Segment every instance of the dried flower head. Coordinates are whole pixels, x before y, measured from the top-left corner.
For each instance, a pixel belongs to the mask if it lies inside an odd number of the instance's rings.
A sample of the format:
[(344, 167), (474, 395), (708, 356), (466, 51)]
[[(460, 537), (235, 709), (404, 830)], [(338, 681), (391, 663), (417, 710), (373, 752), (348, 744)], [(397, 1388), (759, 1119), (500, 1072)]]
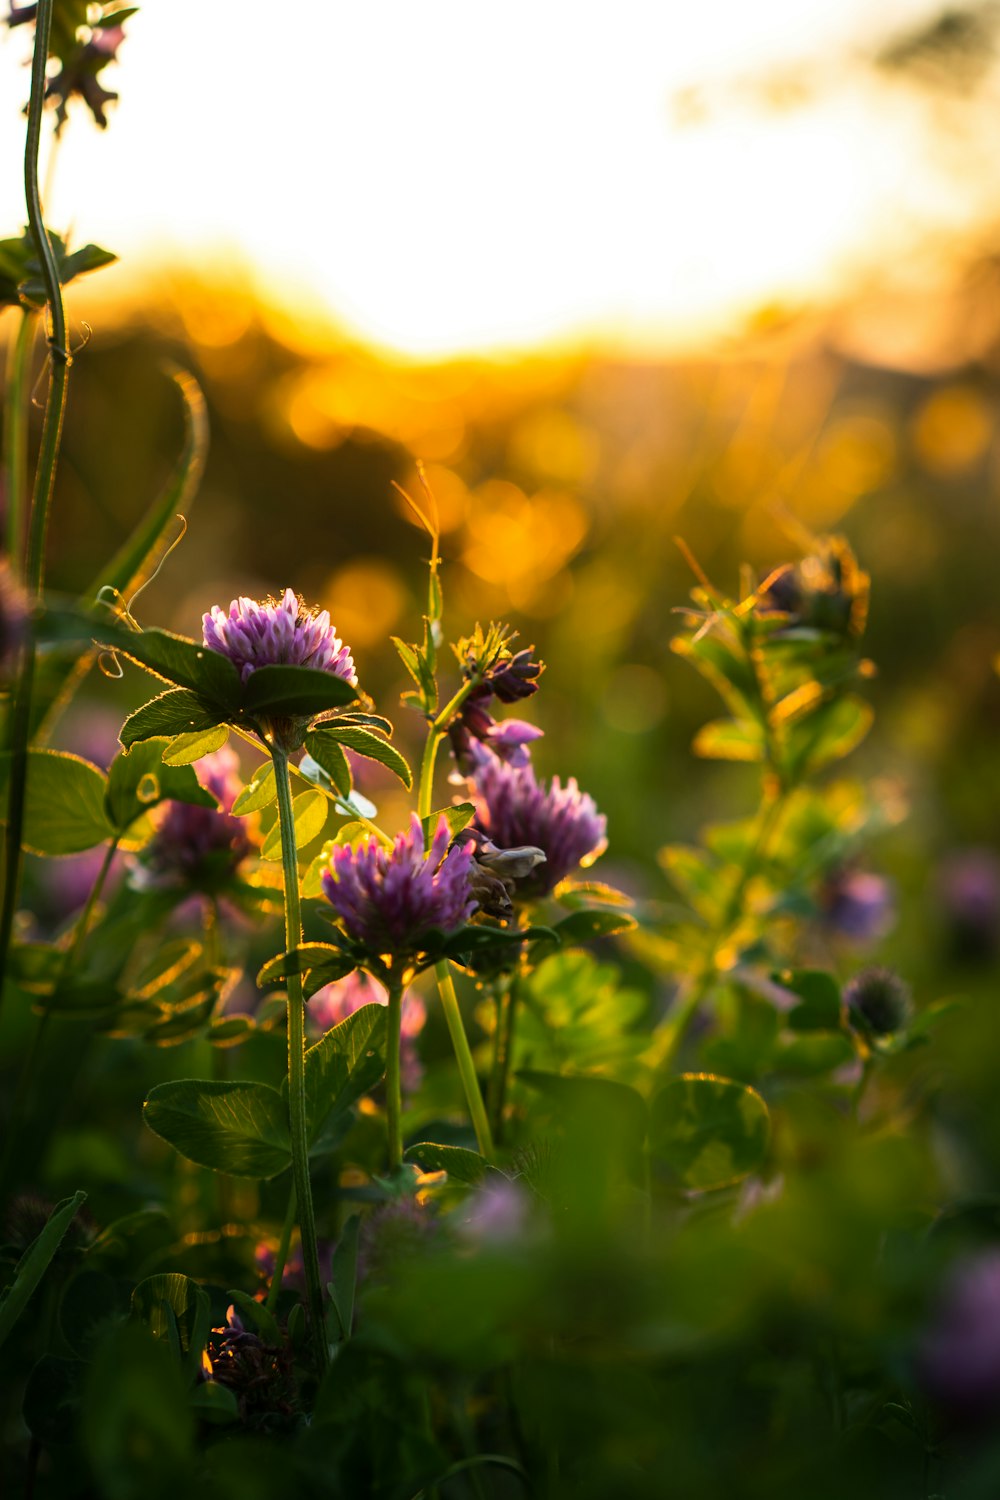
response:
[(469, 882), (472, 849), (449, 846), (450, 834), (445, 818), (441, 816), (427, 855), (421, 821), (414, 813), (409, 831), (398, 836), (389, 850), (375, 836), (356, 847), (345, 846), (335, 849), (322, 879), (325, 895), (340, 917), (348, 934), (375, 955), (398, 955), (419, 950), (420, 939), (431, 927), (449, 933), (463, 925), (477, 907)]
[(255, 669), (270, 665), (298, 665), (325, 671), (356, 685), (357, 678), (350, 650), (338, 637), (327, 612), (308, 609), (301, 598), (288, 588), (279, 601), (271, 597), (261, 602), (242, 597), (232, 601), (228, 614), (216, 605), (203, 618), (203, 636), (205, 645), (227, 657), (237, 669), (244, 684)]
[(606, 818), (599, 813), (592, 798), (580, 790), (574, 777), (563, 786), (557, 776), (548, 788), (538, 782), (530, 762), (522, 767), (505, 764), (488, 746), (477, 744), (472, 747), (473, 770), (471, 777), (476, 802), (478, 825), (501, 851), (528, 847), (542, 851), (546, 859), (531, 872), (521, 888), (528, 894), (545, 894), (583, 862), (592, 863), (606, 847)]
[(912, 999), (909, 987), (895, 972), (887, 968), (871, 968), (860, 972), (844, 988), (844, 999), (850, 1017), (856, 1026), (876, 1036), (891, 1035), (904, 1027), (912, 1015)]
[(252, 851), (253, 845), (248, 835), (246, 820), (231, 815), (232, 805), (242, 789), (237, 756), (227, 745), (195, 763), (199, 780), (218, 800), (219, 808), (215, 809), (174, 801), (164, 803), (156, 833), (142, 851), (140, 857), (147, 885), (159, 887), (213, 885), (228, 879)]
[[(308, 1014), (310, 1022), (324, 1033), (367, 1004), (376, 1003), (384, 1006), (388, 1005), (388, 994), (383, 984), (361, 971), (356, 971), (345, 978), (327, 985), (316, 992), (309, 1001)], [(426, 1010), (423, 1000), (412, 989), (406, 989), (402, 995), (400, 1049), (401, 1082), (404, 1093), (415, 1093), (422, 1082), (423, 1071), (415, 1041), (426, 1023)]]

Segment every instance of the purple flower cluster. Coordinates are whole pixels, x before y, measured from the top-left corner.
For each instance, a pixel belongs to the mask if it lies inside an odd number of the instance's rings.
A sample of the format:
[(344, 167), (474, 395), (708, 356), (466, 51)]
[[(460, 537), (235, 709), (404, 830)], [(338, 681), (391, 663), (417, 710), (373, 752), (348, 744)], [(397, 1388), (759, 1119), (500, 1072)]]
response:
[(471, 847), (449, 847), (450, 831), (442, 815), (427, 854), (420, 820), (414, 813), (408, 833), (398, 835), (390, 851), (374, 836), (357, 847), (344, 846), (333, 851), (329, 869), (323, 873), (323, 890), (352, 938), (364, 944), (372, 954), (399, 954), (413, 949), (421, 935), (433, 927), (449, 933), (462, 925), (477, 907), (468, 881), (473, 857)]
[(243, 597), (232, 601), (228, 615), (217, 605), (203, 616), (203, 636), (205, 645), (227, 657), (237, 669), (244, 684), (255, 669), (270, 665), (300, 665), (331, 673), (356, 686), (357, 678), (350, 649), (338, 638), (327, 611), (308, 610), (301, 599), (290, 587), (279, 600), (256, 601)]
[[(388, 1004), (388, 995), (383, 985), (360, 970), (344, 978), (323, 987), (312, 996), (308, 1008), (309, 1019), (323, 1034), (366, 1004), (376, 1003), (384, 1006)], [(422, 1000), (414, 991), (407, 989), (402, 996), (400, 1050), (401, 1082), (404, 1093), (416, 1093), (422, 1080), (423, 1072), (415, 1041), (426, 1023), (426, 1009)]]
[[(538, 688), (538, 678), (544, 669), (543, 664), (532, 660), (532, 647), (512, 655), (505, 650), (465, 701), (459, 714), (448, 729), (452, 750), (460, 770), (468, 775), (472, 767), (471, 745), (476, 741), (489, 745), (501, 760), (520, 766), (527, 765), (530, 757), (525, 745), (542, 736), (543, 730), (524, 721), (512, 720), (497, 723), (488, 709), (493, 698), (504, 704), (512, 704), (532, 695)], [(468, 655), (465, 670), (467, 676), (476, 668), (475, 647), (478, 636), (465, 643)]]
[(861, 945), (870, 944), (885, 936), (895, 922), (895, 906), (892, 887), (886, 879), (872, 872), (844, 869), (831, 875), (820, 890), (819, 901), (823, 923), (831, 931)]
[(474, 744), (471, 748), (472, 768), (471, 779), (475, 796), (478, 825), (501, 850), (529, 846), (541, 850), (545, 856), (521, 887), (528, 894), (546, 894), (583, 862), (591, 863), (606, 848), (606, 820), (588, 794), (582, 792), (573, 777), (563, 786), (556, 776), (548, 789), (537, 781), (531, 762), (521, 766), (507, 764), (484, 744)]
[(233, 803), (242, 790), (237, 756), (227, 745), (196, 763), (199, 780), (219, 801), (219, 810), (175, 801), (166, 802), (155, 834), (140, 856), (149, 884), (164, 887), (212, 882), (230, 876), (253, 850), (253, 844), (248, 836), (246, 820), (230, 815)]

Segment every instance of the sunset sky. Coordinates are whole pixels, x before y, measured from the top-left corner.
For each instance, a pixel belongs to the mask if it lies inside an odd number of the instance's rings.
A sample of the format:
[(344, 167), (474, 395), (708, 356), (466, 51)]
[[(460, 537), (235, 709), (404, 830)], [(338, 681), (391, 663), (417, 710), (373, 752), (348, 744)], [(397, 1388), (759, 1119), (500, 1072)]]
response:
[[(119, 65), (104, 75), (123, 97), (103, 135), (77, 107), (60, 148), (49, 209), (53, 224), (119, 251), (125, 267), (106, 277), (106, 291), (140, 273), (202, 262), (398, 352), (426, 355), (584, 339), (635, 352), (667, 350), (730, 332), (762, 306), (835, 298), (878, 277), (921, 278), (1000, 202), (1000, 167), (974, 148), (969, 107), (953, 96), (934, 100), (868, 66), (864, 58), (936, 11), (914, 0), (732, 0), (637, 0), (617, 6), (525, 0), (497, 7), (461, 0), (360, 5), (304, 0), (292, 9), (255, 0), (149, 0), (129, 23)], [(22, 223), (21, 155), (29, 28), (19, 28), (0, 44), (0, 89), (5, 147), (0, 153), (0, 206), (7, 233)], [(785, 86), (783, 108), (767, 104), (761, 84), (776, 77)]]

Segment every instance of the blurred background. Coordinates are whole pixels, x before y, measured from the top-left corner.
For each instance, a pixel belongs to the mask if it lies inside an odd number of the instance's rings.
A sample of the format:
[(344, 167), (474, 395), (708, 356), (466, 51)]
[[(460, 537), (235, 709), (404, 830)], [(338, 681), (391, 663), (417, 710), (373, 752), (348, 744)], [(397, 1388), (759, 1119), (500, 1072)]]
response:
[[(909, 813), (871, 852), (870, 866), (893, 879), (900, 917), (880, 951), (930, 987), (952, 983), (954, 887), (982, 927), (978, 960), (992, 963), (1000, 937), (1000, 818), (997, 558), (1000, 554), (1000, 156), (994, 146), (1000, 97), (1000, 7), (844, 0), (708, 0), (695, 8), (638, 0), (615, 11), (563, 4), (297, 5), (147, 0), (100, 78), (120, 95), (102, 132), (77, 98), (47, 166), (48, 220), (78, 244), (95, 239), (122, 259), (71, 290), (74, 365), (50, 554), (51, 586), (81, 589), (160, 489), (181, 443), (181, 415), (168, 361), (194, 371), (210, 403), (211, 453), (184, 542), (135, 606), (139, 621), (195, 634), (209, 605), (291, 586), (330, 610), (370, 690), (412, 752), (421, 726), (396, 705), (404, 683), (387, 635), (419, 636), (427, 547), (391, 484), (414, 487), (420, 458), (441, 507), (447, 616), (454, 639), (488, 618), (509, 619), (551, 664), (531, 712), (547, 731), (535, 757), (544, 774), (576, 775), (609, 815), (608, 872), (642, 894), (663, 895), (655, 849), (754, 803), (754, 769), (694, 762), (689, 739), (716, 707), (708, 690), (668, 649), (692, 576), (672, 538), (681, 536), (719, 587), (736, 594), (742, 560), (760, 573), (801, 553), (804, 533), (843, 530), (874, 580), (868, 649), (876, 664), (877, 727), (848, 768)], [(24, 223), (20, 163), (30, 26), (2, 36), (0, 194), (5, 235)], [(149, 693), (137, 670), (118, 683), (96, 678), (60, 738), (98, 760), (111, 753), (122, 714)], [(392, 789), (370, 786), (390, 826), (397, 812)]]

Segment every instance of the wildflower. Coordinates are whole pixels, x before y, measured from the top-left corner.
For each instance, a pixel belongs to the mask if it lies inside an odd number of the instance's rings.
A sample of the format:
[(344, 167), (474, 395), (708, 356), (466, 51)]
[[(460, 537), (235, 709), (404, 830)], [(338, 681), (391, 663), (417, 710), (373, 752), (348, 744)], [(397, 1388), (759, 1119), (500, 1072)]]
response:
[(506, 920), (513, 916), (512, 898), (517, 880), (526, 878), (540, 864), (545, 862), (546, 856), (540, 848), (528, 846), (504, 850), (499, 848), (480, 829), (466, 828), (456, 836), (455, 843), (473, 847), (474, 862), (470, 870), (470, 882), (480, 910), (485, 914)]
[(462, 1239), (475, 1244), (488, 1245), (509, 1244), (522, 1238), (528, 1224), (530, 1204), (526, 1193), (508, 1178), (492, 1174), (463, 1205), (458, 1231)]
[(858, 1028), (877, 1037), (890, 1035), (904, 1028), (912, 1013), (912, 997), (908, 986), (895, 972), (887, 968), (871, 968), (861, 972), (852, 979), (844, 989), (844, 998), (850, 1019)]
[(450, 833), (444, 816), (440, 817), (427, 857), (421, 821), (414, 813), (408, 833), (398, 835), (390, 851), (374, 836), (357, 847), (345, 846), (335, 849), (322, 879), (324, 891), (350, 936), (366, 945), (372, 954), (398, 954), (419, 949), (421, 936), (432, 927), (448, 933), (464, 925), (478, 905), (470, 889), (469, 874), (473, 859), (471, 847), (449, 846)]
[[(343, 979), (323, 987), (312, 996), (308, 1009), (309, 1019), (324, 1033), (369, 1002), (388, 1005), (388, 995), (383, 985), (360, 970)], [(404, 1093), (416, 1093), (422, 1080), (423, 1072), (415, 1041), (426, 1023), (426, 1011), (423, 1001), (414, 991), (407, 989), (402, 995), (400, 1051), (401, 1082)]]
[(471, 768), (471, 743), (476, 740), (488, 744), (501, 759), (517, 765), (528, 764), (527, 743), (542, 736), (542, 730), (523, 721), (513, 720), (498, 724), (488, 709), (494, 696), (502, 703), (511, 704), (532, 695), (538, 688), (538, 678), (544, 669), (544, 664), (532, 660), (533, 648), (526, 648), (515, 654), (510, 652), (504, 627), (493, 625), (485, 634), (478, 625), (472, 637), (464, 638), (454, 647), (467, 680), (475, 677), (477, 684), (448, 728), (452, 750), (460, 771), (469, 775)]
[(971, 1417), (993, 1415), (1000, 1407), (1000, 1251), (992, 1249), (963, 1260), (953, 1267), (935, 1313), (919, 1344), (916, 1363), (922, 1381), (932, 1396), (957, 1414)]
[(862, 635), (867, 617), (870, 579), (859, 567), (850, 548), (842, 537), (830, 536), (820, 540), (816, 551), (796, 564), (789, 564), (775, 570), (762, 585), (757, 605), (760, 614), (782, 613), (789, 616), (791, 624), (828, 632), (841, 637), (856, 639)]
[(440, 1223), (418, 1197), (399, 1197), (376, 1208), (362, 1220), (359, 1237), (357, 1269), (359, 1283), (388, 1282), (425, 1250), (432, 1248), (441, 1238)]
[(244, 683), (256, 669), (270, 665), (300, 665), (328, 672), (356, 686), (357, 678), (350, 650), (338, 637), (327, 612), (307, 609), (302, 599), (289, 587), (279, 602), (270, 596), (265, 602), (242, 597), (232, 601), (228, 615), (217, 605), (203, 616), (203, 644), (227, 657), (238, 670)]
[(26, 637), (28, 617), (28, 606), (26, 597), (16, 582), (7, 561), (0, 559), (0, 685), (6, 684), (14, 674), (21, 647)]
[(938, 903), (947, 925), (949, 943), (955, 957), (966, 961), (987, 960), (995, 955), (1000, 944), (1000, 859), (989, 849), (968, 849), (954, 854), (942, 865), (938, 880)]
[(884, 878), (871, 872), (844, 870), (832, 874), (819, 892), (819, 903), (824, 924), (830, 929), (860, 944), (869, 944), (884, 936), (892, 927), (895, 917), (892, 887)]
[(574, 777), (563, 786), (557, 776), (548, 788), (538, 782), (530, 762), (524, 766), (509, 766), (485, 745), (472, 746), (473, 768), (471, 778), (476, 799), (478, 825), (501, 851), (527, 847), (542, 851), (546, 860), (531, 873), (522, 889), (533, 894), (546, 894), (582, 862), (592, 863), (606, 847), (606, 820), (590, 796), (580, 790)]
[(212, 1329), (208, 1350), (211, 1378), (235, 1392), (242, 1419), (254, 1425), (272, 1425), (275, 1421), (290, 1422), (295, 1418), (297, 1401), (290, 1350), (269, 1345), (257, 1334), (246, 1329), (234, 1306), (229, 1306), (225, 1326)]
[(166, 803), (155, 834), (140, 854), (146, 885), (164, 888), (175, 885), (214, 884), (225, 881), (252, 852), (253, 844), (248, 836), (246, 820), (231, 815), (232, 805), (242, 789), (238, 773), (239, 762), (235, 754), (227, 745), (196, 763), (200, 781), (219, 801), (219, 810), (173, 801)]

